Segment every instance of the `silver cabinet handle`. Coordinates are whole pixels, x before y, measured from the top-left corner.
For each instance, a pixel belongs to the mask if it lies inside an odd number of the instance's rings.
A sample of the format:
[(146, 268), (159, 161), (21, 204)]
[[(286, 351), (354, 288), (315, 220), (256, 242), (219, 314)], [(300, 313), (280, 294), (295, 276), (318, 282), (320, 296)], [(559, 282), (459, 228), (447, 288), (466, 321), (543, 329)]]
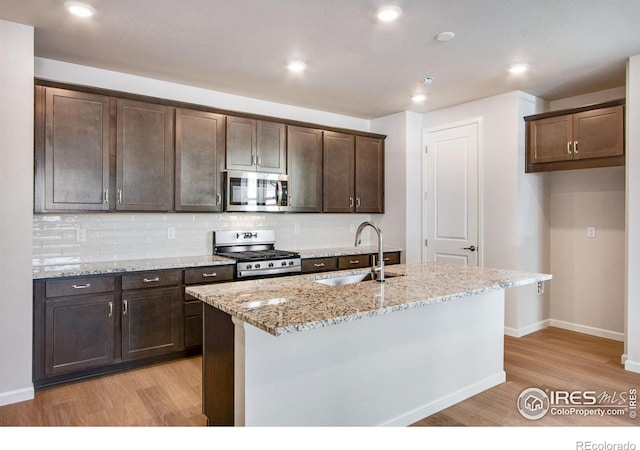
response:
[(578, 153), (578, 141), (574, 141), (573, 148), (573, 153), (577, 155)]
[(108, 317), (111, 318), (113, 314), (113, 302), (109, 302), (108, 305), (109, 310)]
[(74, 289), (83, 289), (91, 287), (91, 285), (92, 284), (88, 283), (83, 285), (79, 285), (73, 284), (72, 287)]
[(570, 156), (572, 153), (571, 145), (572, 145), (571, 141), (568, 141), (567, 144), (567, 152)]
[(155, 277), (155, 278), (148, 279), (150, 278), (144, 278), (143, 281), (145, 283), (157, 282), (160, 281), (159, 277)]
[(251, 164), (252, 166), (257, 165), (257, 155), (252, 153), (251, 158)]
[(352, 264), (358, 264), (361, 262), (358, 260), (350, 260), (349, 263)]
[(128, 309), (128, 300), (123, 300), (123, 309), (122, 316), (127, 315)]
[(360, 199), (361, 198), (356, 198), (356, 206), (357, 208), (360, 207), (361, 202)]
[(117, 192), (118, 196), (118, 203), (121, 204), (122, 204), (122, 190), (120, 189), (119, 188)]
[(353, 207), (354, 205), (354, 201), (353, 197), (349, 197), (349, 207)]
[(216, 205), (220, 205), (221, 203), (221, 195), (222, 194), (218, 193), (216, 195)]
[(388, 257), (384, 258), (383, 257), (383, 262), (389, 261), (391, 259)]
[(217, 273), (203, 273), (202, 276), (203, 278), (216, 277), (217, 277)]
[(104, 191), (104, 198), (103, 203), (107, 204), (109, 203), (108, 196), (109, 190), (107, 189), (105, 190)]
[(259, 155), (257, 155), (257, 161), (256, 165), (259, 166), (261, 166), (261, 154)]
[(314, 265), (313, 263), (314, 267), (323, 267), (326, 265), (323, 263), (314, 263)]

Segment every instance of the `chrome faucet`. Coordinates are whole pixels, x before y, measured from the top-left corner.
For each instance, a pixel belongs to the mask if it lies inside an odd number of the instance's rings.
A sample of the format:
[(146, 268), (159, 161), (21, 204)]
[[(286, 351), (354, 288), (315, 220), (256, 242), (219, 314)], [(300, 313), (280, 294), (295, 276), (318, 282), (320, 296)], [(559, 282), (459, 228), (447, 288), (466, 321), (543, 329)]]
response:
[(366, 221), (360, 224), (356, 232), (355, 241), (355, 247), (359, 246), (361, 242), (361, 234), (364, 228), (368, 226), (372, 227), (377, 234), (378, 240), (378, 252), (377, 265), (375, 264), (373, 265), (372, 270), (373, 274), (378, 273), (378, 276), (376, 277), (376, 281), (381, 282), (385, 282), (384, 275), (383, 245), (383, 239), (382, 232), (378, 226), (374, 222)]

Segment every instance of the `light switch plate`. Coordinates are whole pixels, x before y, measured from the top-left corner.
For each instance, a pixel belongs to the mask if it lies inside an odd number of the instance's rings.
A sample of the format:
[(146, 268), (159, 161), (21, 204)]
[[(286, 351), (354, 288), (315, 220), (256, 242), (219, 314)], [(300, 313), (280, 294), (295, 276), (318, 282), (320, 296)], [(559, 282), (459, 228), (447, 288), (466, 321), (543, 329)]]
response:
[(77, 243), (86, 242), (86, 229), (78, 228), (80, 229), (76, 229), (76, 241)]
[(591, 226), (587, 227), (587, 237), (590, 238), (595, 238), (596, 236), (596, 227), (594, 226)]
[(169, 227), (168, 230), (167, 235), (168, 239), (175, 239), (175, 228), (173, 227)]

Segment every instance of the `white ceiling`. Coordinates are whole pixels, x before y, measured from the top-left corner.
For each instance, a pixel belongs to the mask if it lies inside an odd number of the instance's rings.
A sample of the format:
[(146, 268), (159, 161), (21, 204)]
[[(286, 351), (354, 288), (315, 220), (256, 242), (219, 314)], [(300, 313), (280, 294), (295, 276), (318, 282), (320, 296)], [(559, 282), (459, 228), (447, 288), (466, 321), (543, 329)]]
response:
[[(69, 16), (63, 6), (64, 0), (0, 0), (0, 19), (35, 26), (35, 56), (123, 72), (282, 103), (365, 118), (375, 118), (405, 110), (424, 112), (517, 89), (552, 100), (625, 85), (626, 58), (640, 54), (640, 0), (179, 0), (84, 0), (98, 11), (95, 17), (85, 20)], [(396, 3), (404, 12), (395, 23), (380, 23), (374, 18), (378, 6)], [(285, 64), (291, 57), (306, 60), (309, 69), (298, 77), (286, 73)], [(529, 63), (531, 70), (519, 78), (506, 72), (508, 65), (519, 62)], [(413, 105), (410, 98), (416, 92), (426, 92), (430, 98), (420, 106)], [(456, 38), (444, 43), (433, 39), (441, 31), (455, 31)], [(435, 82), (427, 86), (422, 83), (423, 76), (434, 76)]]

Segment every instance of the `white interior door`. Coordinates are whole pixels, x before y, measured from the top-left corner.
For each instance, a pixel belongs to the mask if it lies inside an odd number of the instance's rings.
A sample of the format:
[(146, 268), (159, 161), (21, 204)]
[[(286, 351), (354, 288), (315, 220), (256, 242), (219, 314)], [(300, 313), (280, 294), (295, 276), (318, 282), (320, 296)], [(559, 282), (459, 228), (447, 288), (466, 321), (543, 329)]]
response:
[(426, 145), (426, 162), (424, 171), (425, 201), (423, 224), (426, 249), (423, 253), (423, 260), (472, 266), (478, 266), (479, 260), (478, 179), (478, 122), (425, 131), (424, 141)]

